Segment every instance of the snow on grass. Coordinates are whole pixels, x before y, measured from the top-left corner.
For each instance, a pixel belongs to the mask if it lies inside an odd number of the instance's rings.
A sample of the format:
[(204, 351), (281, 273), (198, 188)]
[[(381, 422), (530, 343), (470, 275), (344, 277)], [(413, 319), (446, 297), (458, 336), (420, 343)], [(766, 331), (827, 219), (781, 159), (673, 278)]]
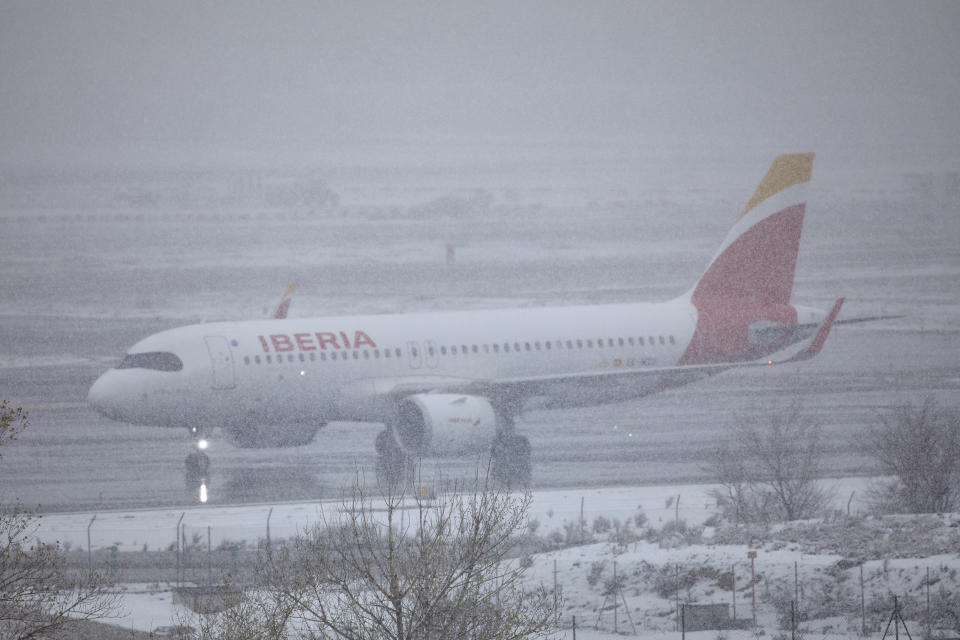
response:
[[(899, 596), (909, 620), (917, 626), (929, 592), (933, 609), (941, 611), (960, 603), (960, 514), (846, 517), (846, 495), (862, 495), (866, 479), (830, 480), (838, 497), (833, 515), (822, 519), (755, 527), (707, 526), (718, 510), (709, 497), (710, 485), (536, 491), (530, 513), (531, 531), (523, 557), (513, 560), (528, 565), (527, 585), (562, 591), (562, 628), (557, 637), (572, 637), (571, 623), (576, 615), (578, 639), (614, 638), (613, 595), (617, 595), (617, 629), (632, 632), (631, 619), (642, 638), (675, 637), (677, 603), (735, 605), (737, 619), (752, 618), (751, 596), (755, 589), (758, 627), (772, 637), (783, 633), (783, 615), (795, 598), (807, 633), (854, 638), (861, 628), (860, 572), (862, 566), (864, 609), (868, 630), (875, 630), (889, 618), (894, 594)], [(147, 510), (99, 513), (91, 531), (94, 549), (117, 543), (122, 552), (139, 548), (162, 549), (172, 544), (177, 520), (183, 512), (188, 534), (211, 527), (214, 545), (228, 540), (252, 543), (264, 537), (270, 505), (234, 507), (201, 507), (185, 510)], [(163, 588), (127, 585), (124, 601), (129, 613), (117, 622), (121, 627), (148, 630), (173, 623), (182, 611), (172, 605), (168, 584)], [(320, 519), (320, 508), (331, 510), (331, 503), (273, 504), (271, 534), (275, 540), (295, 535)], [(36, 535), (45, 540), (61, 540), (83, 549), (91, 513), (45, 515)], [(726, 631), (727, 640), (747, 639), (749, 632)], [(690, 637), (717, 639), (717, 632), (698, 632)], [(757, 551), (752, 579), (748, 551)], [(863, 512), (863, 505), (856, 504), (851, 513)]]

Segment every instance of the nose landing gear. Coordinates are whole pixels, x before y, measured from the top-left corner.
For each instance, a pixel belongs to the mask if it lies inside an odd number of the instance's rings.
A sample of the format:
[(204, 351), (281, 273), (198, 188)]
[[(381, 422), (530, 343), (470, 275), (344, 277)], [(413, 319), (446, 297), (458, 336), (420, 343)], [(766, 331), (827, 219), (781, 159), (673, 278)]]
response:
[(209, 477), (210, 459), (204, 452), (208, 445), (208, 440), (204, 437), (199, 437), (196, 428), (191, 428), (191, 433), (198, 437), (195, 451), (186, 456), (185, 463), (185, 478), (188, 491), (197, 496), (200, 502), (207, 502), (207, 488), (209, 484)]
[(198, 451), (188, 455), (185, 460), (185, 469), (188, 482), (192, 480), (197, 481), (206, 479), (208, 474), (210, 463), (209, 457), (205, 453)]

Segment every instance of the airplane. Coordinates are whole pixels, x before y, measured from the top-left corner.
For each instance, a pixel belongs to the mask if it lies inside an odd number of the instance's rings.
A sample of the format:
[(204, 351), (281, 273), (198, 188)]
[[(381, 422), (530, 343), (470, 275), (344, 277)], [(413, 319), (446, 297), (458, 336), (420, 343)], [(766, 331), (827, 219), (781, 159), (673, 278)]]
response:
[[(731, 368), (775, 365), (808, 359), (820, 352), (844, 301), (839, 297), (828, 312), (790, 303), (814, 153), (778, 155), (700, 279), (685, 293), (667, 302), (434, 312), (209, 323), (181, 327), (151, 335), (131, 347), (118, 365), (98, 378), (89, 390), (88, 402), (103, 415), (126, 423), (188, 428), (201, 446), (217, 426), (236, 447), (272, 447), (306, 445), (327, 421), (377, 421), (385, 426), (376, 438), (377, 480), (390, 483), (407, 482), (415, 459), (490, 452), (491, 476), (508, 487), (528, 485), (532, 476), (529, 439), (517, 432), (514, 421), (524, 409), (586, 406), (622, 401), (685, 385)], [(206, 478), (210, 461), (199, 448), (186, 458), (187, 477)]]

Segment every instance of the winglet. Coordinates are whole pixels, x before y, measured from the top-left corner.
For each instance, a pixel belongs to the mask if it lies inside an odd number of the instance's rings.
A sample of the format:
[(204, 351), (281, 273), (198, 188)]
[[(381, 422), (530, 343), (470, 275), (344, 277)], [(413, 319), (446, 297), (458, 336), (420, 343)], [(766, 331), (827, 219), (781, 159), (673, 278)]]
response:
[(801, 351), (787, 361), (797, 361), (809, 359), (817, 355), (822, 348), (833, 326), (845, 299), (841, 297), (837, 299), (828, 315), (818, 329), (817, 333), (807, 347), (807, 348)]
[(287, 313), (290, 307), (292, 294), (295, 288), (295, 283), (289, 283), (283, 297), (275, 311), (273, 317), (276, 319), (283, 319), (287, 317)]

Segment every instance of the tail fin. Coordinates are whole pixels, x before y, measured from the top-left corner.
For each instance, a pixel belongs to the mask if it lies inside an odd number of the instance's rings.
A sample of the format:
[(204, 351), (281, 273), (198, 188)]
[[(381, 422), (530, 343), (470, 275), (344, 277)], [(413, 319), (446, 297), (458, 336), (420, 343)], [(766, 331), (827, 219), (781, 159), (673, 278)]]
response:
[[(778, 155), (723, 243), (720, 249), (690, 294), (690, 300), (697, 312), (697, 326), (693, 339), (678, 364), (697, 364), (746, 361), (774, 352), (790, 343), (796, 333), (791, 328), (797, 323), (797, 311), (790, 303), (801, 232), (805, 213), (806, 187), (811, 177), (813, 153)], [(780, 327), (778, 331), (770, 331), (770, 327)]]
[(295, 283), (289, 283), (283, 297), (275, 310), (273, 317), (276, 319), (286, 319), (291, 302), (293, 292), (295, 287)]
[(746, 303), (773, 304), (788, 304), (792, 293), (793, 280), (806, 204), (806, 188), (812, 173), (813, 153), (780, 155), (776, 158), (705, 272), (693, 289), (691, 299), (695, 306), (711, 301), (736, 299)]

